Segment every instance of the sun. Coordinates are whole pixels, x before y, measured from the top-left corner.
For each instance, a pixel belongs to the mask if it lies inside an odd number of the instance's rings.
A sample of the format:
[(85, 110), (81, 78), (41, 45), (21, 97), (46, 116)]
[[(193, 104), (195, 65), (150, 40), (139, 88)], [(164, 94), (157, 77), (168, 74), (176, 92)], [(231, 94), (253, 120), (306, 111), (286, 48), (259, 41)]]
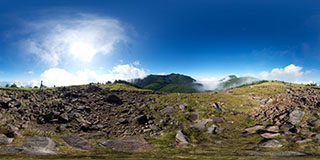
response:
[(89, 42), (79, 41), (75, 41), (70, 43), (69, 49), (70, 55), (71, 53), (73, 57), (77, 59), (84, 62), (90, 62), (93, 57), (96, 53), (97, 52), (93, 44)]

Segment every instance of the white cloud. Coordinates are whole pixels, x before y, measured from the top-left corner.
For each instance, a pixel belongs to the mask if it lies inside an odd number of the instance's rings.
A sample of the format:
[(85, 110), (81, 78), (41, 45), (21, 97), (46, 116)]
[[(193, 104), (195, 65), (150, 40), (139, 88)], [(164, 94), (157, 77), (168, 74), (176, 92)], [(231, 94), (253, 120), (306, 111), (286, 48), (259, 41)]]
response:
[(302, 82), (303, 78), (304, 75), (308, 73), (309, 72), (306, 72), (302, 71), (303, 68), (299, 66), (295, 66), (294, 64), (290, 64), (284, 68), (273, 68), (271, 72), (267, 72), (265, 71), (260, 73), (260, 75), (261, 79), (268, 80), (276, 80), (289, 82), (293, 82), (297, 83)]
[(202, 84), (204, 89), (207, 90), (214, 90), (218, 87), (221, 82), (221, 80), (220, 82), (221, 78), (211, 77), (207, 78), (202, 78), (196, 81)]
[(147, 74), (143, 69), (134, 67), (134, 66), (127, 64), (123, 65), (118, 65), (113, 68), (109, 73), (105, 74), (100, 74), (94, 71), (89, 69), (85, 69), (77, 72), (74, 74), (60, 68), (52, 68), (47, 70), (43, 73), (41, 75), (41, 80), (43, 80), (44, 85), (49, 86), (55, 86), (53, 85), (59, 86), (76, 85), (83, 84), (87, 84), (91, 82), (101, 82), (103, 83), (109, 81), (119, 80), (119, 79), (123, 80), (127, 80), (135, 78), (142, 78), (146, 76)]
[(36, 22), (28, 24), (30, 35), (28, 39), (22, 42), (26, 45), (28, 52), (36, 55), (44, 62), (52, 66), (56, 66), (70, 59), (82, 62), (91, 62), (92, 58), (97, 54), (103, 54), (105, 55), (111, 53), (114, 48), (114, 45), (127, 39), (124, 33), (124, 30), (121, 26), (118, 20), (104, 17), (97, 17), (99, 16), (81, 14), (76, 16), (73, 18), (63, 18)]

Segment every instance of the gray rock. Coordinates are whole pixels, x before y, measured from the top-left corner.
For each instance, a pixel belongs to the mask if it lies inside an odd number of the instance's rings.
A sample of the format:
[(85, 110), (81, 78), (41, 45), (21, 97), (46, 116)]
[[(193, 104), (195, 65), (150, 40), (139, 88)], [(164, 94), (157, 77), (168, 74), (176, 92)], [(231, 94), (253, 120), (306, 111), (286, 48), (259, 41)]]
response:
[(263, 125), (258, 125), (248, 128), (245, 129), (246, 132), (251, 134), (254, 133), (255, 133), (259, 130), (261, 130), (265, 128)]
[(190, 141), (190, 139), (184, 134), (182, 130), (178, 130), (176, 136), (175, 135), (176, 141), (177, 142), (181, 144), (188, 144)]
[(213, 117), (212, 120), (212, 122), (217, 123), (224, 123), (224, 121), (225, 121), (223, 117)]
[(180, 106), (179, 104), (179, 108), (182, 110), (185, 110), (187, 105), (188, 104), (182, 104)]
[(266, 128), (266, 131), (271, 132), (275, 132), (275, 133), (279, 132), (279, 127), (277, 126), (270, 126)]
[(36, 136), (32, 137), (27, 137), (23, 145), (22, 146), (12, 147), (13, 146), (7, 147), (2, 147), (0, 151), (0, 153), (11, 154), (18, 154), (37, 155), (49, 155), (56, 154), (57, 152), (56, 145), (50, 138), (46, 137), (43, 137)]
[(206, 131), (206, 133), (211, 134), (219, 134), (224, 130), (216, 125), (212, 125), (209, 127), (208, 128)]
[(278, 140), (270, 139), (265, 139), (261, 141), (258, 145), (258, 147), (265, 148), (279, 148), (283, 146)]
[(0, 137), (0, 145), (4, 145), (9, 144), (13, 142), (14, 138), (2, 137)]
[(167, 115), (175, 112), (175, 109), (173, 107), (169, 106), (167, 107), (166, 107), (160, 111), (161, 113), (162, 114)]
[(305, 113), (303, 111), (297, 110), (292, 111), (289, 115), (289, 122), (293, 124), (294, 125), (300, 123), (303, 118)]
[(110, 148), (117, 151), (124, 152), (138, 152), (149, 151), (153, 149), (153, 148), (143, 137), (137, 136), (134, 136), (130, 137), (125, 137), (121, 139), (117, 140), (108, 140), (100, 142), (99, 145)]
[(83, 150), (90, 150), (91, 148), (91, 146), (88, 141), (81, 137), (80, 136), (68, 134), (69, 135), (64, 135), (62, 138), (67, 144), (73, 147)]
[(318, 119), (316, 120), (311, 122), (310, 125), (316, 127), (320, 126), (320, 119)]
[(294, 143), (300, 144), (312, 142), (313, 140), (308, 138), (308, 139), (299, 140)]
[(281, 133), (267, 133), (269, 132), (261, 134), (262, 137), (267, 138), (273, 138), (281, 135), (279, 134)]
[(287, 157), (305, 156), (307, 155), (304, 153), (292, 151), (287, 151), (271, 152), (263, 152), (255, 151), (251, 151), (247, 153), (252, 156), (272, 156)]
[(203, 119), (195, 121), (193, 124), (192, 123), (190, 127), (195, 129), (198, 130), (206, 130), (206, 124), (211, 121), (213, 120), (210, 119)]

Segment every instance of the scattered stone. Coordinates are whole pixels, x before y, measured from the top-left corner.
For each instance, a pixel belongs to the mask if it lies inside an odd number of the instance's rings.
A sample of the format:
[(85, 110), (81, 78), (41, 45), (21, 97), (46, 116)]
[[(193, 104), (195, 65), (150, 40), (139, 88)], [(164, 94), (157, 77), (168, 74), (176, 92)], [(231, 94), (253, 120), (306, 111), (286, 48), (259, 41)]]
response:
[(0, 153), (11, 154), (18, 154), (37, 155), (49, 155), (56, 154), (57, 152), (56, 145), (50, 138), (46, 137), (43, 137), (36, 136), (32, 137), (27, 137), (26, 140), (22, 146), (19, 146), (15, 147), (16, 146), (3, 147), (1, 148)]
[(245, 131), (250, 134), (256, 133), (258, 130), (263, 130), (265, 127), (262, 125), (258, 125), (248, 128), (246, 128)]
[(303, 117), (305, 113), (305, 112), (299, 110), (296, 110), (292, 111), (289, 115), (289, 122), (293, 124), (294, 125), (300, 123), (303, 118)]
[(292, 151), (287, 151), (271, 152), (264, 152), (254, 151), (251, 151), (247, 152), (249, 155), (254, 156), (270, 156), (285, 157), (293, 157), (302, 156), (306, 156), (306, 154), (304, 153)]
[(75, 135), (68, 134), (68, 135), (63, 136), (62, 139), (68, 144), (73, 147), (83, 150), (90, 150), (91, 148), (91, 146), (88, 141), (79, 136)]
[(176, 135), (175, 138), (176, 138), (176, 142), (178, 142), (180, 144), (188, 144), (190, 141), (190, 139), (184, 134), (182, 130), (178, 130)]
[(102, 146), (107, 147), (117, 151), (124, 152), (140, 152), (149, 151), (153, 149), (153, 148), (143, 137), (139, 136), (132, 136), (130, 137), (125, 137), (121, 139), (117, 140), (109, 140), (103, 141), (99, 143)]
[(261, 141), (258, 145), (258, 147), (265, 148), (279, 148), (283, 146), (278, 140), (270, 139), (265, 139)]

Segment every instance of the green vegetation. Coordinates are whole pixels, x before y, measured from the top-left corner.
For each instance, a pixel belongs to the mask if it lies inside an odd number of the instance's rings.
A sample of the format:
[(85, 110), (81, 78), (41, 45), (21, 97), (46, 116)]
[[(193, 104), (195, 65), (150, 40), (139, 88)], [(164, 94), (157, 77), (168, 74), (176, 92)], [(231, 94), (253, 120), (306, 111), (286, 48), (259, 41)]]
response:
[(193, 93), (198, 92), (198, 88), (202, 86), (201, 84), (197, 83), (196, 84), (196, 80), (188, 76), (177, 74), (172, 74), (168, 75), (150, 75), (145, 78), (136, 80), (132, 83), (142, 88), (157, 91), (172, 93)]

